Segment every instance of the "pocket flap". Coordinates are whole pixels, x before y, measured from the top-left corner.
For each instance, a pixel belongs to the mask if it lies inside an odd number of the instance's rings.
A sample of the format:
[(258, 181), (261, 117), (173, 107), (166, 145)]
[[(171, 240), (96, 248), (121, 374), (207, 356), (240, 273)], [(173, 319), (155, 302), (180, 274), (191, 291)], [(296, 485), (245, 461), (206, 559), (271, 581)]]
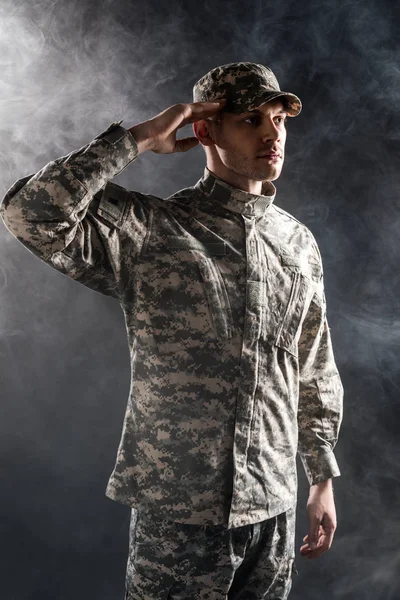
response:
[(198, 239), (192, 236), (166, 235), (157, 236), (153, 234), (148, 239), (143, 246), (142, 251), (142, 255), (164, 253), (168, 254), (172, 251), (199, 251), (206, 255), (213, 256), (222, 256), (227, 254), (227, 245), (224, 241), (205, 239)]
[(181, 236), (168, 236), (167, 241), (168, 246), (170, 249), (193, 250), (199, 250), (207, 253), (211, 255), (226, 255), (226, 243), (222, 241), (206, 240), (200, 240), (193, 238), (189, 238)]
[(103, 191), (97, 211), (98, 215), (110, 223), (114, 228), (121, 228), (129, 195), (129, 191), (122, 187), (112, 183), (107, 183)]

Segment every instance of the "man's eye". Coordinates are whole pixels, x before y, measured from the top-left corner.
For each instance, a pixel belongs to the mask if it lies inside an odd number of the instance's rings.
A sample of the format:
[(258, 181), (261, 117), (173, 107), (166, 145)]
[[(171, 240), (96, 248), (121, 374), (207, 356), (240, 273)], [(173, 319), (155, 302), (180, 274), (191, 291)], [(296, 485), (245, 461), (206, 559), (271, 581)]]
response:
[[(244, 118), (244, 122), (254, 125), (258, 124), (260, 122), (260, 118), (256, 116), (252, 117), (249, 117), (245, 119)], [(282, 116), (278, 116), (275, 120), (278, 120), (279, 124), (286, 123), (287, 119), (287, 118)]]

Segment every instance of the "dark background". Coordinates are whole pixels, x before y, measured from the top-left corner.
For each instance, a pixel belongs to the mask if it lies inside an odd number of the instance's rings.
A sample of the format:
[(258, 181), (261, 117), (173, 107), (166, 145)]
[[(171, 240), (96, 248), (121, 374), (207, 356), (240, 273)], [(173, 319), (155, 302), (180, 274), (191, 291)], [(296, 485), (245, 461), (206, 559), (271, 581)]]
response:
[[(0, 151), (2, 196), (14, 181), (90, 141), (114, 120), (124, 119), (125, 127), (151, 117), (176, 102), (190, 102), (193, 83), (212, 67), (239, 59), (263, 63), (273, 68), (282, 89), (296, 93), (304, 103), (300, 117), (289, 120), (285, 162), (275, 202), (310, 227), (318, 241), (324, 262), (328, 312), (336, 357), (346, 391), (344, 420), (336, 453), (343, 476), (335, 480), (338, 525), (333, 548), (317, 561), (304, 560), (298, 550), (308, 529), (305, 510), (308, 489), (301, 465), (296, 549), (299, 574), (295, 579), (290, 600), (399, 600), (400, 591), (399, 315), (399, 133), (400, 75), (398, 2), (380, 1), (184, 2), (130, 1), (2, 0), (0, 7)], [(48, 267), (19, 244), (0, 222), (0, 390), (1, 531), (0, 592), (2, 600), (117, 600), (123, 598), (128, 541), (129, 509), (106, 498), (103, 492), (114, 464), (129, 387), (129, 360), (123, 315), (118, 302), (90, 290)], [(199, 180), (206, 162), (200, 146), (186, 154), (162, 156), (146, 152), (116, 180), (130, 189), (166, 196)]]

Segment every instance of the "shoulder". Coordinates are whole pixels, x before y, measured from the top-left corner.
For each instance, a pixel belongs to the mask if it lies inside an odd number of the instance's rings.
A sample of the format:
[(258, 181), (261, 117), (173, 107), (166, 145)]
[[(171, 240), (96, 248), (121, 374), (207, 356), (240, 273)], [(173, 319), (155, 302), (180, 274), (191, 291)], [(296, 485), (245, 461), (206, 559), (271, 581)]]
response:
[(185, 204), (190, 205), (191, 202), (198, 194), (197, 190), (193, 187), (184, 188), (175, 192), (168, 197), (163, 198), (153, 194), (149, 194), (132, 190), (127, 190), (123, 188), (117, 190), (120, 186), (113, 185), (117, 193), (122, 195), (127, 194), (131, 201), (141, 202), (147, 204), (149, 208), (167, 210), (175, 205), (180, 205)]
[(274, 205), (273, 220), (273, 226), (278, 235), (280, 252), (282, 263), (297, 269), (310, 280), (319, 286), (323, 278), (323, 267), (319, 247), (313, 234), (308, 227), (282, 208)]
[(282, 221), (287, 223), (293, 227), (298, 229), (302, 231), (307, 235), (313, 238), (313, 235), (307, 226), (303, 223), (297, 219), (291, 214), (275, 204), (273, 204), (273, 208), (278, 216)]
[(316, 240), (311, 230), (303, 223), (297, 219), (291, 214), (280, 207), (274, 204), (273, 207), (277, 218), (282, 226), (288, 229), (292, 236), (294, 232), (302, 239), (302, 246), (308, 246), (318, 263), (321, 263), (321, 254)]
[(195, 187), (191, 186), (177, 191), (166, 199), (165, 201), (170, 203), (177, 204), (190, 204), (194, 198), (198, 196), (199, 192)]

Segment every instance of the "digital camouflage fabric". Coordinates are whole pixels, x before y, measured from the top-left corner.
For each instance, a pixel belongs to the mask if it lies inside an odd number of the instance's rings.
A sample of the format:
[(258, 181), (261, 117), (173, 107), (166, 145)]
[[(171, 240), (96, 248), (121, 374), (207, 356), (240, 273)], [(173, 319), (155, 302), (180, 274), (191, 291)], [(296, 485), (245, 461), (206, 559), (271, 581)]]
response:
[(126, 574), (126, 600), (258, 600), (262, 598), (270, 600), (286, 600), (292, 587), (293, 576), (298, 573), (295, 563), (295, 528), (296, 504), (283, 513), (264, 521), (247, 526), (227, 529), (222, 525), (207, 527), (171, 522), (141, 513), (132, 508), (129, 539), (129, 552)]
[(310, 485), (340, 474), (333, 452), (342, 416), (342, 386), (334, 359), (327, 320), (321, 260), (315, 240), (306, 227), (274, 203), (276, 191), (272, 182), (266, 185), (260, 197), (228, 186), (207, 169), (195, 186), (179, 191), (166, 200), (126, 189), (109, 181), (136, 158), (139, 151), (132, 135), (119, 124), (115, 124), (82, 148), (52, 162), (35, 174), (19, 180), (6, 194), (0, 212), (9, 231), (28, 249), (52, 267), (96, 291), (116, 298), (124, 311), (131, 363), (131, 386), (116, 464), (105, 492), (110, 498), (177, 522), (202, 525), (221, 524), (231, 528), (262, 521), (279, 514), (295, 504), (297, 491), (296, 450), (300, 453)]
[(294, 94), (281, 91), (277, 80), (271, 69), (263, 65), (247, 62), (237, 62), (219, 66), (213, 69), (196, 82), (193, 88), (193, 102), (213, 101), (226, 98), (227, 102), (222, 110), (233, 113), (242, 113), (254, 110), (264, 103), (274, 99), (280, 97), (289, 116), (294, 117), (300, 113), (302, 106), (300, 99)]

